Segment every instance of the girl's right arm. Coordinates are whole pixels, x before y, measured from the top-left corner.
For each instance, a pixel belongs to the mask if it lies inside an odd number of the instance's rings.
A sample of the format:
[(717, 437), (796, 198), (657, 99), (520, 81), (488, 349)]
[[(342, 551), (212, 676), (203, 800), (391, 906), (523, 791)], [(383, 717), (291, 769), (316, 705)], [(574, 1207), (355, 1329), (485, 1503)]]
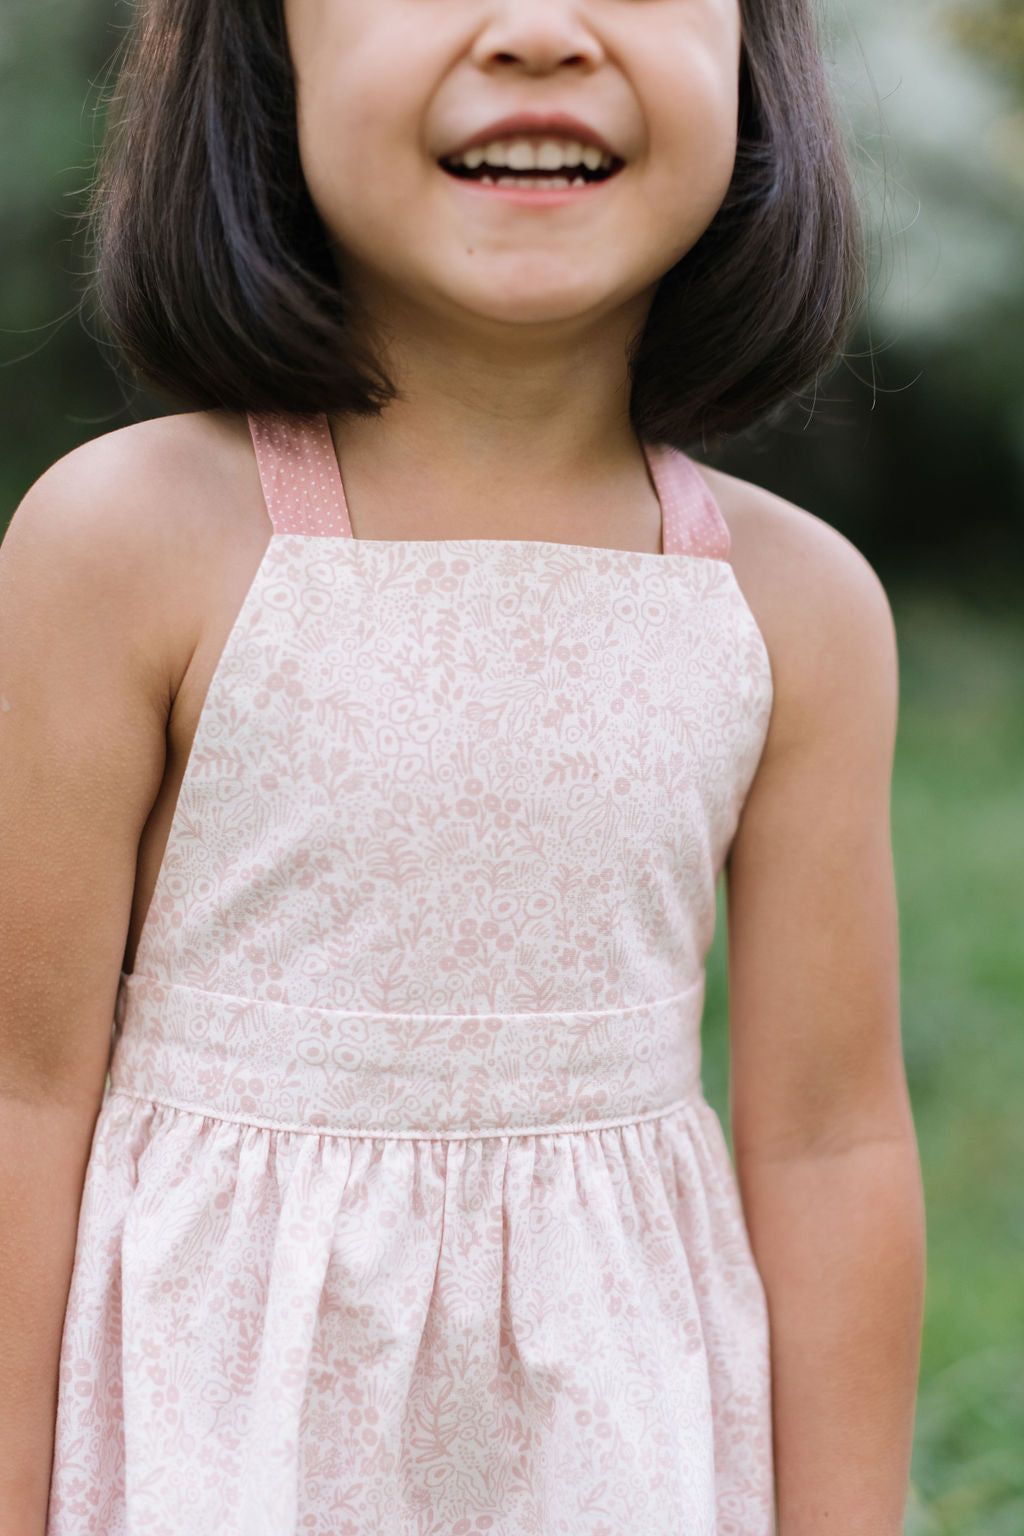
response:
[(55, 1430), (59, 1356), (87, 1161), (106, 1082), (113, 1013), (131, 909), (140, 835), (161, 783), (175, 663), (162, 563), (168, 530), (153, 510), (165, 497), (138, 475), (146, 427), (131, 427), (89, 443), (55, 464), (24, 497), (0, 550), (0, 1381), (0, 1536), (44, 1536)]

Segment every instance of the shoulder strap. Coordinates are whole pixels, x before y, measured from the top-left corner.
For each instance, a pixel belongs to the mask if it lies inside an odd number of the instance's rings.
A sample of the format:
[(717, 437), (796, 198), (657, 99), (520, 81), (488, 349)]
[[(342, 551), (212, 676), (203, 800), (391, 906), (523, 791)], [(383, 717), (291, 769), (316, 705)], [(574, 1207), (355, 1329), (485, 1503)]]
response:
[(352, 537), (350, 520), (327, 414), (306, 417), (249, 413), (248, 418), (264, 496), (275, 533), (311, 536)]
[[(275, 533), (352, 538), (351, 522), (327, 414), (302, 417), (249, 412), (248, 419), (265, 500)], [(690, 456), (665, 444), (644, 444), (644, 450), (663, 514), (663, 554), (686, 554), (727, 560), (731, 542), (728, 528), (715, 499)]]
[(664, 444), (647, 444), (645, 450), (651, 474), (663, 510), (663, 554), (685, 554), (723, 560), (728, 559), (731, 543), (730, 534), (717, 502), (692, 459), (684, 453)]

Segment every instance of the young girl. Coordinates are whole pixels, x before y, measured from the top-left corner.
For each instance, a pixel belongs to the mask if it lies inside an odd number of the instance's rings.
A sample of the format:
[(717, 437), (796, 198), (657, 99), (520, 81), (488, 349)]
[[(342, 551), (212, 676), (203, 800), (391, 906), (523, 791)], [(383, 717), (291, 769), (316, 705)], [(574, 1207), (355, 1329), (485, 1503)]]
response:
[[(813, 515), (687, 456), (686, 445), (744, 427), (819, 377), (847, 334), (859, 285), (857, 222), (806, 0), (146, 0), (124, 59), (94, 208), (99, 296), (114, 338), (141, 375), (190, 411), (101, 436), (43, 474), (15, 515), (0, 563), (2, 882), (2, 1536), (769, 1536), (898, 1536), (907, 1486), (922, 1295), (921, 1186), (899, 1042), (896, 916), (887, 818), (897, 679), (891, 615), (877, 578), (852, 546)], [(727, 875), (735, 1176), (718, 1120), (702, 1096), (698, 1051), (705, 961), (722, 871)]]

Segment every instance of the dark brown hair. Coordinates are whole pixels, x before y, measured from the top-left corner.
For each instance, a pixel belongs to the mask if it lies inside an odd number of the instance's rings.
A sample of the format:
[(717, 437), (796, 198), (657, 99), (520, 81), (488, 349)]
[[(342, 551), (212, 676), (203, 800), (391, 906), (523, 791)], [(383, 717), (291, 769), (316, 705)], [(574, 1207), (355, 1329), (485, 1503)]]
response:
[[(94, 273), (90, 289), (113, 344), (139, 378), (184, 405), (199, 409), (378, 414), (396, 392), (366, 341), (353, 298), (339, 282), (327, 233), (306, 188), (299, 157), (294, 77), (279, 0), (139, 0), (139, 12), (115, 63), (120, 68), (108, 102), (107, 134), (86, 215)], [(695, 440), (745, 429), (814, 383), (834, 363), (860, 308), (865, 268), (863, 233), (825, 75), (811, 0), (741, 0), (743, 27), (738, 150), (734, 176), (720, 211), (691, 251), (661, 280), (646, 325), (630, 349), (631, 420), (640, 439), (684, 448)]]

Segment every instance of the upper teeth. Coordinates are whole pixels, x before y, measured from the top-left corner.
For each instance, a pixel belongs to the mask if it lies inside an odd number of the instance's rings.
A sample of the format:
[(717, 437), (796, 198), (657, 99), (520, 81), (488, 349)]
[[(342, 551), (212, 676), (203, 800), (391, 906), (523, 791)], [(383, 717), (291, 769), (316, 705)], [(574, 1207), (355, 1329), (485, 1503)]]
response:
[(596, 147), (572, 141), (563, 141), (552, 139), (539, 140), (522, 139), (500, 140), (484, 146), (478, 146), (452, 158), (453, 162), (475, 170), (485, 163), (493, 167), (503, 167), (519, 171), (547, 170), (552, 171), (583, 165), (591, 171), (613, 168), (613, 158)]

